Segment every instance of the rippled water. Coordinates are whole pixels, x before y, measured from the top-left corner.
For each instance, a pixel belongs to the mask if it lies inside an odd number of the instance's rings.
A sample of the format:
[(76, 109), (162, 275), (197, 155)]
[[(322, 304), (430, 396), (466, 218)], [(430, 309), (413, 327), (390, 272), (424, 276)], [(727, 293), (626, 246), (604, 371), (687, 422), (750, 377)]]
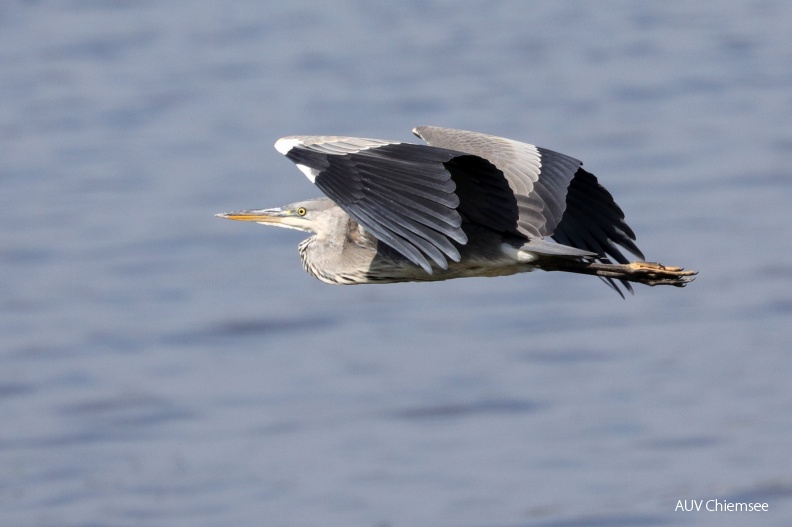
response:
[[(0, 15), (0, 524), (20, 526), (338, 525), (415, 526), (785, 525), (792, 511), (792, 325), (792, 237), (790, 233), (792, 142), (792, 9), (785, 1), (628, 3), (614, 2), (152, 2), (77, 0), (56, 2), (5, 2)], [(213, 212), (278, 205), (319, 194), (271, 145), (280, 135), (324, 133), (403, 139), (420, 123), (467, 128), (530, 141), (581, 158), (618, 198), (649, 259), (700, 269), (700, 278), (685, 290), (640, 287), (625, 302), (593, 278), (548, 274), (384, 286), (330, 287), (302, 273), (295, 248), (301, 234), (217, 220)], [(674, 513), (677, 500), (767, 501), (767, 513)]]

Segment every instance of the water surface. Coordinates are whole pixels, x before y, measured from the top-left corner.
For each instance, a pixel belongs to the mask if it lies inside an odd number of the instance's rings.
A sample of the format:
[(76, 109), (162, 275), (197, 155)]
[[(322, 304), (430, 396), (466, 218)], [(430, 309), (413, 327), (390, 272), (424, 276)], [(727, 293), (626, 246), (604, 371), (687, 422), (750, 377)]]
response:
[[(791, 9), (784, 1), (669, 3), (236, 2), (8, 2), (0, 10), (0, 404), (0, 524), (21, 526), (107, 526), (322, 525), (415, 526), (784, 525), (792, 513), (791, 261), (792, 65)], [(640, 287), (626, 302), (593, 278), (542, 273), (431, 284), (331, 287), (310, 278), (300, 268), (296, 247), (301, 234), (217, 220), (214, 212), (279, 205), (319, 194), (271, 145), (281, 135), (321, 133), (411, 140), (410, 128), (421, 123), (466, 128), (522, 139), (581, 158), (617, 197), (648, 259), (700, 269), (700, 278), (685, 290)], [(679, 499), (768, 501), (769, 513), (674, 513)]]

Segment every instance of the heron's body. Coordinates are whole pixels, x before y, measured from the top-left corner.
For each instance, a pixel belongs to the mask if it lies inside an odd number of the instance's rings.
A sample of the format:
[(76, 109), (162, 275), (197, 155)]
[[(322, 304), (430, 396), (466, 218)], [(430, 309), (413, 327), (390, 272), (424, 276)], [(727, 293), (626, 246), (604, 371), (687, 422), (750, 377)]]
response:
[(598, 275), (618, 291), (614, 278), (630, 291), (629, 281), (684, 286), (696, 272), (639, 261), (629, 264), (621, 251), (625, 249), (644, 260), (634, 241), (635, 236), (612, 197), (574, 158), (524, 143), (478, 133), (424, 126), (413, 131), (430, 146), (390, 141), (330, 136), (296, 136), (279, 139), (275, 148), (297, 164), (298, 168), (328, 196), (273, 209), (257, 209), (219, 215), (225, 217), (296, 229), (314, 234), (299, 244), (299, 251), (305, 271), (328, 284), (349, 284), (429, 281), (478, 276), (501, 276), (541, 269)]
[(446, 269), (433, 265), (431, 274), (413, 264), (399, 253), (377, 239), (345, 213), (336, 205), (332, 204), (329, 214), (337, 223), (333, 231), (346, 233), (344, 238), (314, 234), (300, 243), (298, 249), (304, 269), (313, 276), (326, 283), (336, 284), (388, 283), (408, 281), (434, 281), (465, 277), (485, 277), (503, 276), (535, 270), (531, 262), (539, 258), (526, 250), (520, 255), (516, 246), (501, 237), (493, 237), (491, 232), (470, 224), (463, 224), (463, 229), (468, 238), (468, 244), (460, 247), (460, 262), (450, 261)]

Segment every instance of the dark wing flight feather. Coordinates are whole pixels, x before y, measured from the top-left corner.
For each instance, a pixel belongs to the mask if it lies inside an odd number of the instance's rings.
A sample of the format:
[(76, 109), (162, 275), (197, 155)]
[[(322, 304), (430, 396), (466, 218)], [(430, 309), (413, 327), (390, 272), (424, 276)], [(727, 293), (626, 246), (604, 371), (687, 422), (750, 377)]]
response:
[(333, 137), (298, 136), (281, 139), (275, 146), (300, 168), (327, 196), (378, 239), (385, 243), (428, 272), (432, 273), (430, 260), (443, 269), (448, 267), (447, 259), (460, 260), (459, 252), (452, 242), (466, 244), (467, 238), (461, 227), (462, 219), (458, 211), (459, 199), (455, 192), (456, 186), (444, 163), (461, 154), (450, 150), (423, 145), (353, 138)]

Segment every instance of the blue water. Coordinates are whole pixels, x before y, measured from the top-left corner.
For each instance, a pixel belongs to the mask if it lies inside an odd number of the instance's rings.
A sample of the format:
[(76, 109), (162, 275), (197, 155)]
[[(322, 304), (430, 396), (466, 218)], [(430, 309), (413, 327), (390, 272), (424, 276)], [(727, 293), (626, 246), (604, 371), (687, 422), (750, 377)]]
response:
[[(787, 525), (792, 511), (792, 239), (789, 223), (792, 198), (792, 5), (781, 0), (676, 2), (227, 2), (66, 0), (57, 2), (4, 2), (0, 12), (0, 526), (419, 526), (490, 527), (642, 525)], [(302, 272), (296, 251), (300, 233), (218, 220), (214, 212), (283, 204), (319, 193), (272, 145), (281, 135), (321, 133), (411, 140), (411, 127), (424, 124), (473, 129), (528, 141), (581, 158), (621, 203), (648, 259), (699, 269), (700, 278), (686, 289), (640, 287), (625, 302), (592, 277), (545, 273), (429, 284), (327, 287)], [(767, 501), (768, 513), (674, 512), (678, 500)]]

